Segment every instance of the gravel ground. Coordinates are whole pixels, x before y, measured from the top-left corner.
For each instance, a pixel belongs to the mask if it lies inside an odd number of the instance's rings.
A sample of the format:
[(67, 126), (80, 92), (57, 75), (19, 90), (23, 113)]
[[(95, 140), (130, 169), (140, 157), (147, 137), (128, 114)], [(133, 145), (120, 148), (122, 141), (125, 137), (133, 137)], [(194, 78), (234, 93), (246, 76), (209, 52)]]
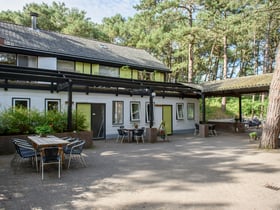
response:
[(54, 166), (47, 168), (43, 182), (39, 173), (32, 167), (30, 162), (23, 162), (16, 171), (12, 155), (0, 156), (0, 209), (79, 209), (168, 209), (172, 210), (181, 209), (244, 209), (249, 210), (280, 209), (280, 151), (266, 151), (257, 149), (257, 142), (249, 142), (248, 134), (240, 134), (218, 133), (217, 137), (200, 138), (189, 135), (172, 135), (169, 142), (163, 142), (139, 144), (133, 143), (117, 143), (113, 140), (103, 141), (95, 141), (93, 149), (84, 150), (87, 167), (83, 167), (77, 162), (73, 162), (70, 168), (63, 170), (61, 179), (57, 179), (57, 170)]

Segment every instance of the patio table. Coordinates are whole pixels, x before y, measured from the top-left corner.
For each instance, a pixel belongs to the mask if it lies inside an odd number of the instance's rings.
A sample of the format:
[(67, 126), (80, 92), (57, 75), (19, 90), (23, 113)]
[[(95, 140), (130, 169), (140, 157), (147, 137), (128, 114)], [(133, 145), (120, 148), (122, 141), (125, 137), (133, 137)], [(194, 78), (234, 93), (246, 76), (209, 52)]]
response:
[(64, 160), (64, 154), (62, 150), (62, 147), (70, 143), (67, 141), (52, 135), (49, 135), (45, 137), (41, 137), (37, 135), (33, 135), (35, 136), (28, 136), (28, 137), (31, 141), (34, 148), (38, 150), (39, 149), (45, 147), (58, 147), (60, 148), (62, 152), (61, 153), (62, 163)]

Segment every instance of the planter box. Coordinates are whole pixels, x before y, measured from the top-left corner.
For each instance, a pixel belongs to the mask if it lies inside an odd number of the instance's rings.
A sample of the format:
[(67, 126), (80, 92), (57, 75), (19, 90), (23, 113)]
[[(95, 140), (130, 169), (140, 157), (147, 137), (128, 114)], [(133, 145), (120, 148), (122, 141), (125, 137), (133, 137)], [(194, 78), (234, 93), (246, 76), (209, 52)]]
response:
[[(12, 138), (19, 138), (23, 139), (28, 140), (27, 135), (10, 135), (8, 136), (0, 136), (0, 155), (6, 155), (15, 153), (15, 149), (13, 144), (12, 142)], [(70, 136), (74, 138), (78, 138), (86, 141), (84, 148), (90, 148), (93, 146), (93, 142), (92, 137), (93, 136), (92, 131), (81, 131), (76, 133), (70, 132), (58, 133), (52, 134), (58, 137), (63, 137)], [(33, 134), (28, 134), (31, 135)]]
[(146, 141), (151, 143), (155, 143), (157, 140), (157, 128), (146, 128)]

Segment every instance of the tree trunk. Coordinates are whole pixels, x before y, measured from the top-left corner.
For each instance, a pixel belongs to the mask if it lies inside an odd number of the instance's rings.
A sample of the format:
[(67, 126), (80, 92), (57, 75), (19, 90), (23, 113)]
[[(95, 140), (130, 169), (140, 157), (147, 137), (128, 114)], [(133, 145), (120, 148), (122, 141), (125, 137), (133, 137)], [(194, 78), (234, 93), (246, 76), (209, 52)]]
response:
[[(224, 51), (223, 49), (224, 56), (223, 54), (224, 58), (223, 73), (223, 79), (226, 79), (227, 77), (227, 37), (228, 36), (224, 35)], [(221, 107), (223, 112), (227, 111), (226, 110), (226, 97), (222, 97), (222, 103)]]
[(280, 131), (280, 45), (278, 45), (277, 53), (276, 58), (276, 65), (272, 80), (271, 82), (269, 94), (269, 103), (268, 107), (267, 118), (265, 123), (263, 127), (263, 131), (262, 136), (259, 147), (261, 148), (270, 149), (277, 149), (278, 147), (278, 139)]

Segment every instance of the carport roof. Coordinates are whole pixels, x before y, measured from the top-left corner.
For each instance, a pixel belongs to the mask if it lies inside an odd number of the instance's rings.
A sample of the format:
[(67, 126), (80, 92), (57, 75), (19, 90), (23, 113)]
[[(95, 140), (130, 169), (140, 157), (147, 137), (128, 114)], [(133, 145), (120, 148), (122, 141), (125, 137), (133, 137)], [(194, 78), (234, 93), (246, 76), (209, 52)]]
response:
[(269, 73), (267, 74), (248, 76), (246, 76), (237, 78), (221, 80), (214, 81), (202, 83), (198, 85), (199, 84), (188, 84), (190, 83), (184, 84), (200, 90), (204, 95), (209, 97), (212, 96), (239, 96), (243, 94), (247, 94), (263, 92), (268, 92), (272, 78), (273, 73)]

